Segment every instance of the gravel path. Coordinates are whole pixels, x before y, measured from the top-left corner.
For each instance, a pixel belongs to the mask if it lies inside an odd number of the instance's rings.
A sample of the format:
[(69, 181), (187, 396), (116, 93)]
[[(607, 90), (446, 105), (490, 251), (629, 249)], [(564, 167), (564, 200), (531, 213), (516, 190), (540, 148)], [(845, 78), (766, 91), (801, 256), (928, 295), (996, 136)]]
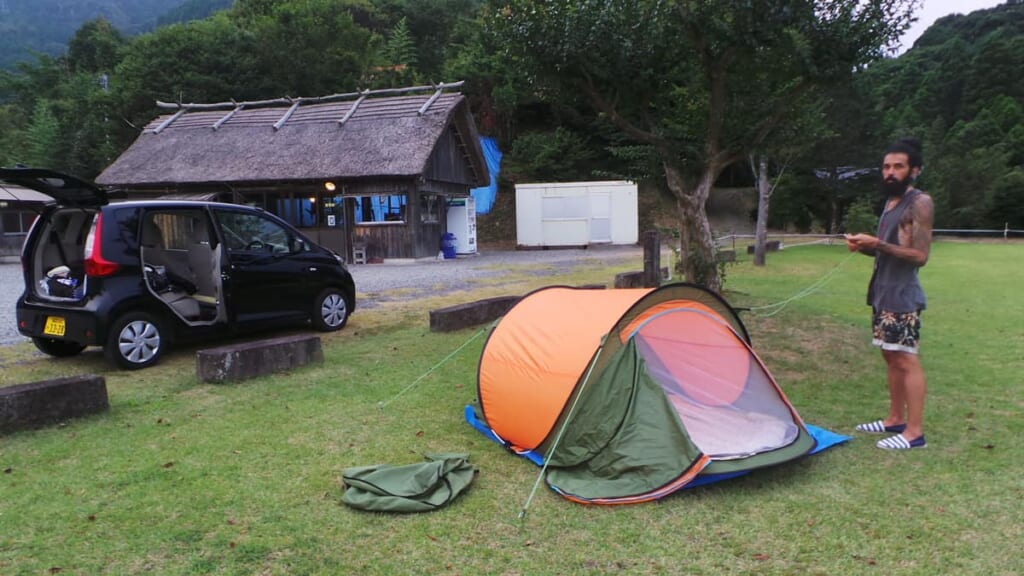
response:
[[(418, 297), (415, 293), (400, 295), (386, 293), (397, 289), (445, 286), (452, 291), (471, 287), (470, 280), (500, 276), (504, 268), (539, 264), (565, 268), (587, 264), (611, 264), (629, 260), (636, 261), (637, 270), (642, 269), (643, 248), (634, 245), (624, 246), (599, 246), (585, 249), (510, 251), (486, 251), (476, 255), (449, 260), (428, 259), (405, 263), (370, 264), (349, 266), (357, 289), (357, 310), (373, 308), (379, 302)], [(8, 345), (28, 340), (16, 332), (15, 304), (23, 289), (23, 284), (20, 263), (0, 263), (0, 345)], [(661, 261), (667, 261), (664, 253)]]
[(28, 340), (18, 333), (16, 327), (15, 308), (16, 302), (23, 290), (24, 286), (20, 261), (15, 259), (11, 261), (0, 261), (0, 345), (7, 345)]

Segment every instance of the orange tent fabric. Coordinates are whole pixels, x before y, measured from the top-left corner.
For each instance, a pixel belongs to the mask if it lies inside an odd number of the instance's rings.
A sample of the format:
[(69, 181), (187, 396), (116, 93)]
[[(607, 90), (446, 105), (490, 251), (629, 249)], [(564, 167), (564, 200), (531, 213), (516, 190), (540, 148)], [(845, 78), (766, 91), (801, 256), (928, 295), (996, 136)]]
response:
[[(583, 290), (568, 288), (546, 288), (528, 295), (512, 308), (491, 334), (479, 367), (479, 380), (481, 407), (493, 429), (501, 432), (502, 438), (518, 449), (534, 449), (545, 439), (564, 407), (566, 401), (600, 345), (602, 336), (609, 332), (629, 308), (652, 290), (648, 289)], [(491, 393), (514, 388), (516, 394)]]

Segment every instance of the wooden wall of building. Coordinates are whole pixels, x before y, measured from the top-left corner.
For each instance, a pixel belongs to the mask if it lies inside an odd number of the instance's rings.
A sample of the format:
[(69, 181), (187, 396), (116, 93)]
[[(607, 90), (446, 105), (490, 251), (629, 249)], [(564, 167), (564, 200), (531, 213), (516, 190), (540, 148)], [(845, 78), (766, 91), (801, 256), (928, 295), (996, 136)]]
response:
[(475, 179), (467, 154), (454, 126), (449, 126), (437, 142), (425, 168), (423, 175), (425, 179), (460, 184), (467, 189), (474, 185)]

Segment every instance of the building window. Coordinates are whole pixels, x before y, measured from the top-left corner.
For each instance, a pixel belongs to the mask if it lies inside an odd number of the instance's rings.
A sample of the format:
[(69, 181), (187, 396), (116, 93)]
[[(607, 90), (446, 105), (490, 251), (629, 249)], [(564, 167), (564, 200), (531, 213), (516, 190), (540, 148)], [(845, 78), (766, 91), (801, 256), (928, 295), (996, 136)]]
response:
[(312, 228), (317, 226), (317, 198), (314, 196), (304, 196), (297, 194), (287, 197), (283, 197), (277, 198), (273, 209), (268, 211), (276, 215), (297, 228)]
[(2, 215), (2, 232), (5, 234), (26, 234), (29, 230), (37, 215), (27, 211), (16, 211), (8, 212), (4, 211)]
[(355, 222), (364, 224), (371, 223), (405, 223), (407, 203), (405, 195), (381, 195), (379, 196), (362, 196), (354, 197), (355, 205)]
[(339, 195), (334, 196), (325, 196), (322, 200), (322, 224), (328, 228), (345, 227), (344, 218), (344, 198)]
[(439, 203), (437, 195), (420, 195), (420, 218), (422, 223), (435, 223), (439, 221)]

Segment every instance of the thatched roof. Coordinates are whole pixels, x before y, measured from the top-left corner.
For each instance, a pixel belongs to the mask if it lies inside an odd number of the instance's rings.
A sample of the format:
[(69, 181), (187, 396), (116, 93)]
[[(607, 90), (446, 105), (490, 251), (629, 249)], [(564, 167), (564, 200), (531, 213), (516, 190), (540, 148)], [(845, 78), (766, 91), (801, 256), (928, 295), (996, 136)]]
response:
[(131, 146), (97, 178), (97, 183), (125, 188), (214, 183), (244, 183), (410, 177), (422, 176), (436, 144), (451, 126), (475, 181), (464, 183), (471, 187), (487, 185), (489, 178), (475, 125), (463, 95), (456, 93), (427, 93), (387, 97), (371, 97), (322, 103), (256, 107), (236, 109), (207, 109), (213, 105), (201, 105), (154, 119)]

